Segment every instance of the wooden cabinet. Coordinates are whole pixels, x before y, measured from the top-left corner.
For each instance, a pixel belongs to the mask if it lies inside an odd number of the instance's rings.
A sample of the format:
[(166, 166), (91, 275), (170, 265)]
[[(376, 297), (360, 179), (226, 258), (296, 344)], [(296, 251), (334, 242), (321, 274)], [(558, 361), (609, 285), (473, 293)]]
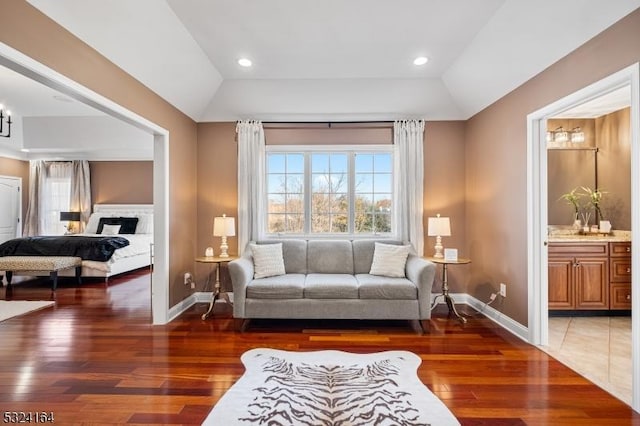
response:
[(615, 310), (631, 310), (631, 242), (612, 242), (610, 245), (610, 309)]
[(549, 310), (596, 310), (631, 309), (631, 262), (630, 243), (588, 242), (590, 241), (549, 243), (548, 274), (549, 289), (548, 294)]

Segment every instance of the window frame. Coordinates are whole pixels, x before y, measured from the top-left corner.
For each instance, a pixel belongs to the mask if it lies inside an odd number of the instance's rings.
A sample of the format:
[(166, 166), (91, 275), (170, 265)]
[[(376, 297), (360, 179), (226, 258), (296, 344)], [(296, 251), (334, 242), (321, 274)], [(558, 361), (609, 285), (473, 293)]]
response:
[[(395, 185), (396, 176), (395, 163), (396, 150), (394, 144), (375, 144), (339, 145), (269, 145), (265, 146), (264, 188), (265, 194), (263, 207), (265, 214), (263, 218), (264, 224), (265, 239), (281, 239), (294, 238), (317, 239), (393, 239), (397, 238), (396, 221), (396, 207), (391, 207), (390, 218), (391, 232), (358, 233), (354, 232), (355, 222), (355, 173), (355, 154), (367, 154), (386, 153), (390, 154), (391, 178), (391, 188), (392, 206), (395, 206), (397, 197)], [(322, 233), (311, 233), (310, 217), (312, 209), (312, 180), (311, 157), (312, 153), (347, 154), (348, 168), (347, 167), (349, 204), (348, 215), (349, 232), (341, 233), (330, 232)], [(290, 154), (299, 153), (304, 155), (304, 231), (300, 233), (287, 232), (279, 233), (272, 233), (268, 232), (269, 212), (269, 192), (267, 177), (269, 173), (268, 160), (269, 154), (275, 153)]]

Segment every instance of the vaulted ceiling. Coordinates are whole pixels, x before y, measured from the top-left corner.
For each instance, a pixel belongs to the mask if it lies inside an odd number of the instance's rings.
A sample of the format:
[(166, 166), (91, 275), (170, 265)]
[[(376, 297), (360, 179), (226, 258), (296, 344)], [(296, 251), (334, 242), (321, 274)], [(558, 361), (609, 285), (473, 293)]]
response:
[[(640, 6), (640, 0), (321, 0), (28, 0), (35, 6), (196, 121), (227, 121), (248, 118), (276, 121), (373, 120), (404, 118), (425, 118), (431, 120), (465, 119), (477, 113)], [(412, 62), (417, 55), (429, 57), (427, 65), (415, 66)], [(247, 57), (254, 63), (249, 69), (238, 66), (237, 59)]]

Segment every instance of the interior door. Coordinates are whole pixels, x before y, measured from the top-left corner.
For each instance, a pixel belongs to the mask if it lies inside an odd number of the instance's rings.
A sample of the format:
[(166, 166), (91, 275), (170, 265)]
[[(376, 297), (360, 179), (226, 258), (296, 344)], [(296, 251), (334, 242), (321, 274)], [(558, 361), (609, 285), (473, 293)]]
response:
[(8, 240), (22, 235), (20, 223), (21, 209), (21, 179), (8, 177), (0, 177), (0, 244)]

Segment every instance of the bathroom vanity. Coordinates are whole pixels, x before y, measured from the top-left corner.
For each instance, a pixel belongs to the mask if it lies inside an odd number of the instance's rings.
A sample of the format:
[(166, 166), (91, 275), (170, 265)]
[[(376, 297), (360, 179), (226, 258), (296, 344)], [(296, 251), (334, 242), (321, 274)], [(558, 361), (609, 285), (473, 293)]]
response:
[(550, 311), (623, 311), (631, 309), (631, 241), (630, 232), (615, 231), (613, 235), (603, 236), (579, 235), (549, 235), (548, 246), (548, 306)]

